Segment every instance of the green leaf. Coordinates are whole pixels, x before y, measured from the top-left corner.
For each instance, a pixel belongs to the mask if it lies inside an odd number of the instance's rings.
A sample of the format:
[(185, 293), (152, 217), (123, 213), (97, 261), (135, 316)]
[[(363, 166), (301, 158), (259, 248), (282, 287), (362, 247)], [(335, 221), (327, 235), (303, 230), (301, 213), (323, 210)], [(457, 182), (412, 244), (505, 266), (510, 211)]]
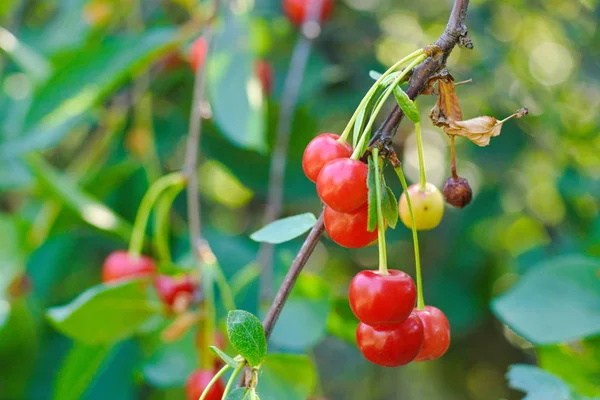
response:
[(75, 343), (68, 353), (59, 370), (55, 385), (53, 398), (59, 400), (74, 400), (81, 399), (83, 394), (98, 372), (98, 370), (113, 346), (108, 344), (93, 346)]
[(225, 400), (244, 400), (248, 398), (247, 393), (248, 395), (248, 392), (246, 388), (235, 388), (235, 389), (228, 393), (227, 398), (226, 396)]
[(280, 219), (269, 224), (254, 233), (250, 236), (251, 239), (258, 242), (265, 242), (275, 244), (283, 243), (293, 239), (303, 234), (312, 228), (316, 222), (316, 218), (311, 212), (297, 215)]
[(74, 182), (67, 175), (62, 175), (58, 172), (40, 156), (31, 154), (27, 158), (27, 162), (44, 190), (48, 195), (61, 201), (69, 208), (80, 216), (87, 223), (101, 230), (109, 232), (118, 236), (127, 242), (131, 235), (132, 229), (131, 225), (106, 206), (80, 190)]
[(67, 305), (52, 308), (47, 311), (47, 316), (56, 329), (62, 333), (78, 341), (88, 344), (99, 344), (113, 342), (129, 337), (141, 326), (152, 317), (161, 312), (162, 308), (160, 304), (151, 302), (148, 297), (146, 290), (148, 282), (144, 280), (133, 280), (111, 285), (98, 285), (88, 289)]
[(258, 382), (257, 390), (262, 400), (304, 400), (311, 395), (316, 383), (316, 369), (311, 359), (304, 355), (278, 354), (271, 354), (266, 357), (264, 365), (261, 368), (262, 373)]
[(267, 351), (267, 346), (265, 332), (261, 322), (257, 317), (247, 311), (239, 310), (234, 310), (229, 312), (227, 320), (227, 331), (230, 342), (236, 351), (245, 358), (250, 366), (257, 366), (262, 363)]
[(298, 279), (284, 307), (272, 333), (270, 341), (279, 348), (301, 352), (305, 351), (320, 342), (326, 334), (327, 320), (331, 307), (331, 300), (329, 284), (322, 278), (313, 274), (303, 273)]
[(568, 385), (557, 377), (535, 366), (523, 365), (518, 364), (510, 367), (507, 376), (510, 387), (526, 393), (527, 394), (522, 400), (583, 400), (585, 398), (573, 392)]
[(22, 70), (26, 74), (35, 82), (40, 82), (48, 78), (51, 72), (51, 67), (45, 58), (23, 43), (9, 31), (2, 27), (0, 27), (0, 49), (4, 50)]
[(368, 175), (367, 179), (368, 193), (368, 215), (367, 230), (372, 232), (376, 229), (377, 225), (377, 207), (376, 184), (376, 173), (375, 166), (371, 157), (369, 157), (368, 162)]
[[(173, 387), (183, 387), (189, 375), (197, 368), (198, 354), (198, 350), (196, 347), (195, 332), (191, 331), (187, 333), (180, 339), (174, 342), (166, 343), (160, 338), (160, 331), (144, 336), (143, 340), (145, 341), (146, 347), (145, 352), (150, 356), (143, 361), (140, 369), (146, 382), (155, 387), (163, 389)], [(154, 341), (149, 346), (147, 343), (150, 341)]]
[(390, 187), (386, 186), (384, 191), (383, 189), (382, 209), (384, 217), (388, 225), (393, 229), (396, 227), (399, 216), (398, 202), (393, 192)]
[(492, 309), (501, 320), (529, 341), (541, 345), (572, 341), (600, 333), (600, 282), (598, 278), (600, 271), (600, 260), (578, 256), (564, 256), (548, 260), (530, 269), (526, 275), (513, 287), (508, 292), (493, 300)]
[(224, 136), (235, 145), (243, 148), (266, 152), (267, 148), (266, 133), (266, 105), (261, 85), (255, 73), (255, 57), (250, 45), (250, 26), (248, 16), (237, 14), (229, 14), (225, 18), (222, 28), (214, 37), (214, 50), (211, 50), (207, 65), (207, 90), (214, 121)]
[(0, 213), (0, 236), (2, 243), (0, 246), (0, 301), (3, 305), (0, 309), (0, 328), (4, 325), (10, 314), (11, 306), (6, 297), (6, 293), (7, 289), (24, 271), (26, 255), (25, 244), (26, 239), (17, 222), (16, 218), (5, 214)]
[(237, 368), (239, 364), (239, 363), (215, 346), (209, 346), (212, 351), (218, 356), (226, 363), (233, 368)]
[(356, 343), (356, 318), (350, 307), (347, 296), (334, 298), (331, 311), (329, 314), (327, 321), (327, 331), (328, 333), (355, 345)]
[(399, 86), (396, 86), (393, 91), (394, 96), (399, 106), (407, 117), (412, 121), (416, 123), (420, 122), (420, 115), (417, 106)]

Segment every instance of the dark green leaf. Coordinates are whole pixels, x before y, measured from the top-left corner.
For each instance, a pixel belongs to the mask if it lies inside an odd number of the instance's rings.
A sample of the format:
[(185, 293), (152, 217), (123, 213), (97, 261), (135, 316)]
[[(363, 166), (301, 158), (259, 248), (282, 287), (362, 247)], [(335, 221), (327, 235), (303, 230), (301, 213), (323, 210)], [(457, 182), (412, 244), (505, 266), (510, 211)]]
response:
[(304, 400), (311, 395), (316, 383), (316, 369), (311, 359), (304, 355), (278, 354), (271, 354), (266, 357), (264, 365), (261, 369), (262, 373), (257, 387), (257, 391), (260, 396), (261, 400)]
[(108, 354), (112, 346), (107, 344), (95, 346), (75, 343), (64, 360), (59, 370), (54, 390), (54, 399), (61, 400), (76, 400), (81, 399), (83, 394), (98, 372), (98, 370)]
[(245, 388), (236, 388), (230, 392), (229, 393), (225, 399), (226, 400), (244, 400), (248, 398), (247, 394), (247, 389)]
[(412, 121), (416, 123), (420, 122), (420, 115), (417, 106), (399, 86), (396, 86), (393, 91), (394, 96), (399, 106), (407, 117)]
[(492, 302), (492, 308), (496, 315), (514, 330), (530, 341), (536, 344), (551, 344), (575, 340), (600, 333), (600, 280), (598, 276), (600, 269), (600, 260), (578, 256), (564, 256), (549, 260), (529, 270), (513, 288)]
[(236, 368), (239, 364), (239, 363), (215, 346), (210, 346), (210, 349), (226, 363), (232, 367), (232, 368)]
[(305, 351), (321, 341), (325, 335), (328, 315), (331, 307), (329, 284), (323, 279), (313, 274), (304, 273), (298, 279), (284, 307), (270, 338), (271, 342), (278, 347), (296, 351)]
[(507, 377), (511, 388), (519, 390), (527, 394), (522, 400), (583, 400), (584, 398), (571, 391), (568, 385), (557, 377), (535, 366), (523, 365), (518, 364), (510, 367)]
[(161, 312), (162, 308), (160, 303), (154, 303), (149, 300), (146, 290), (148, 282), (144, 280), (133, 280), (111, 285), (98, 285), (87, 290), (70, 303), (66, 305), (49, 309), (47, 315), (52, 324), (62, 333), (78, 341), (89, 344), (98, 344), (118, 341), (132, 335), (135, 331), (152, 317)]
[(263, 361), (267, 351), (267, 346), (264, 329), (259, 319), (251, 313), (241, 310), (234, 310), (229, 312), (227, 320), (227, 331), (230, 342), (236, 351), (246, 359), (249, 365), (254, 366), (258, 366)]
[(314, 226), (316, 219), (312, 213), (306, 213), (280, 219), (269, 224), (254, 233), (250, 236), (252, 240), (259, 242), (265, 242), (275, 244), (283, 243), (293, 239), (303, 234)]
[(76, 184), (68, 177), (59, 173), (40, 156), (31, 154), (27, 159), (28, 163), (39, 182), (48, 195), (61, 201), (69, 208), (80, 216), (84, 221), (97, 228), (115, 234), (127, 242), (130, 238), (132, 229), (131, 225), (125, 221), (106, 206), (89, 196), (78, 188)]
[(368, 222), (367, 227), (368, 231), (372, 232), (376, 229), (377, 225), (377, 207), (376, 184), (376, 178), (377, 180), (375, 166), (373, 163), (372, 157), (369, 157), (368, 162), (368, 175), (367, 179), (368, 193)]
[(382, 208), (384, 218), (387, 222), (387, 225), (393, 229), (396, 227), (399, 216), (398, 202), (393, 192), (390, 187), (386, 186), (383, 191)]
[(255, 75), (255, 57), (249, 42), (249, 21), (244, 15), (236, 14), (229, 14), (225, 19), (221, 31), (216, 34), (214, 41), (214, 49), (211, 53), (207, 66), (207, 89), (214, 120), (216, 124), (229, 141), (242, 148), (253, 149), (264, 153), (267, 149), (265, 133), (266, 119), (266, 112), (265, 101), (259, 80)]

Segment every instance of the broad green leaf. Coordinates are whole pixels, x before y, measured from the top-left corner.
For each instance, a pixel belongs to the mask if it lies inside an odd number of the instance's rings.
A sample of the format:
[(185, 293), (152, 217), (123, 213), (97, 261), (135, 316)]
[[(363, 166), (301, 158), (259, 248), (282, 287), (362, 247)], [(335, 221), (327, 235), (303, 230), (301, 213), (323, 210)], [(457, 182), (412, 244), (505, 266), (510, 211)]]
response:
[(573, 392), (566, 383), (557, 377), (535, 366), (517, 364), (510, 367), (507, 376), (510, 387), (526, 393), (526, 395), (522, 400), (583, 400), (586, 398)]
[(255, 74), (255, 57), (250, 45), (249, 38), (250, 25), (247, 16), (238, 14), (229, 14), (225, 18), (222, 28), (215, 36), (214, 41), (207, 64), (207, 90), (214, 121), (224, 136), (235, 145), (244, 148), (265, 152), (267, 148), (266, 135), (266, 107), (262, 89), (259, 81)]
[(368, 231), (372, 232), (376, 229), (377, 225), (377, 207), (376, 184), (376, 179), (379, 179), (376, 176), (375, 166), (371, 157), (369, 157), (368, 162), (368, 175), (367, 179), (368, 193), (368, 216), (367, 227)]
[(331, 304), (329, 284), (321, 278), (315, 275), (305, 273), (299, 277), (284, 307), (269, 341), (278, 347), (301, 352), (311, 348), (324, 338), (326, 333), (327, 319), (331, 308)]
[(234, 310), (229, 312), (227, 320), (227, 329), (229, 340), (236, 351), (246, 359), (249, 365), (254, 366), (258, 366), (263, 361), (267, 351), (267, 346), (264, 329), (259, 319), (251, 313), (241, 310)]
[(97, 228), (115, 234), (127, 242), (130, 238), (132, 229), (131, 225), (106, 206), (80, 190), (74, 182), (67, 175), (62, 175), (57, 171), (40, 156), (31, 154), (27, 159), (29, 165), (47, 195), (60, 201), (77, 214), (87, 223)]
[(501, 320), (529, 341), (541, 345), (572, 341), (600, 333), (600, 280), (597, 276), (600, 272), (600, 260), (578, 256), (564, 256), (548, 260), (529, 270), (508, 292), (493, 300), (492, 309)]
[(87, 290), (70, 303), (66, 305), (52, 308), (47, 311), (47, 316), (56, 329), (62, 333), (78, 341), (88, 344), (99, 344), (113, 342), (129, 337), (142, 325), (162, 310), (161, 304), (150, 301), (146, 291), (148, 282), (144, 280), (134, 280), (112, 285), (98, 285)]
[(23, 43), (9, 31), (2, 27), (0, 27), (0, 49), (4, 50), (22, 70), (26, 74), (35, 82), (40, 82), (46, 79), (51, 74), (51, 67), (45, 58)]
[(83, 344), (75, 343), (67, 355), (60, 368), (58, 374), (55, 384), (53, 398), (57, 400), (76, 400), (81, 399), (83, 394), (98, 372), (98, 371), (113, 345), (107, 344), (92, 346)]
[(215, 346), (209, 346), (210, 349), (226, 363), (232, 367), (232, 368), (236, 368), (239, 364), (238, 362)]
[(283, 243), (293, 239), (303, 234), (312, 228), (316, 222), (316, 218), (311, 212), (297, 215), (280, 219), (269, 224), (254, 233), (250, 236), (252, 240), (259, 242), (265, 242), (275, 244)]
[(393, 229), (396, 227), (399, 216), (398, 202), (393, 192), (389, 186), (385, 186), (383, 191), (382, 208), (384, 218), (389, 226)]
[(225, 400), (244, 400), (248, 399), (248, 393), (246, 388), (235, 388), (235, 389), (228, 393), (227, 398), (226, 396)]
[(264, 365), (261, 368), (261, 374), (257, 388), (257, 392), (262, 400), (304, 400), (311, 395), (316, 383), (316, 369), (314, 364), (310, 358), (304, 355), (278, 354), (271, 354), (266, 357)]

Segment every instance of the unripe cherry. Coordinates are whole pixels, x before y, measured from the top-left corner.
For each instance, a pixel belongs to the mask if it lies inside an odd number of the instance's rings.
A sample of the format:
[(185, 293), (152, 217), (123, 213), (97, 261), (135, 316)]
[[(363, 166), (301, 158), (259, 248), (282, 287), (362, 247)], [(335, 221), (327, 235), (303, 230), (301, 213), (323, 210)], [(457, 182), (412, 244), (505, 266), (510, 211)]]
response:
[(472, 198), (472, 191), (467, 179), (459, 177), (456, 178), (450, 177), (445, 183), (443, 187), (443, 195), (447, 203), (453, 206), (458, 208), (462, 208), (466, 206), (471, 202)]
[[(415, 225), (418, 230), (427, 230), (432, 229), (438, 226), (442, 218), (444, 211), (444, 200), (442, 194), (433, 184), (427, 183), (424, 191), (420, 184), (413, 184), (408, 189), (415, 219)], [(399, 211), (400, 217), (405, 226), (412, 229), (412, 221), (405, 192), (400, 196), (399, 207)]]

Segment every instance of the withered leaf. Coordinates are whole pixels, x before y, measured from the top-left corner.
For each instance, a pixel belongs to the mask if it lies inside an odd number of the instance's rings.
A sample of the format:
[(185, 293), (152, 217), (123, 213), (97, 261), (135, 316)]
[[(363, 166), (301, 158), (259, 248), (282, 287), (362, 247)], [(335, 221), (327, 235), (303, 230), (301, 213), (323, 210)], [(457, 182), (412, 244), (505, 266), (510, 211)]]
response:
[(454, 80), (452, 76), (449, 74), (438, 80), (438, 100), (436, 104), (432, 109), (430, 113), (430, 117), (435, 126), (449, 127), (450, 121), (458, 121), (462, 120), (462, 113), (457, 96), (455, 91)]
[(458, 121), (450, 120), (448, 126), (444, 127), (444, 132), (449, 135), (466, 137), (474, 143), (480, 146), (487, 146), (489, 143), (491, 138), (500, 135), (503, 123), (512, 118), (520, 118), (528, 114), (528, 110), (525, 108), (519, 110), (514, 114), (500, 121), (493, 117), (487, 116), (482, 116), (464, 121)]

